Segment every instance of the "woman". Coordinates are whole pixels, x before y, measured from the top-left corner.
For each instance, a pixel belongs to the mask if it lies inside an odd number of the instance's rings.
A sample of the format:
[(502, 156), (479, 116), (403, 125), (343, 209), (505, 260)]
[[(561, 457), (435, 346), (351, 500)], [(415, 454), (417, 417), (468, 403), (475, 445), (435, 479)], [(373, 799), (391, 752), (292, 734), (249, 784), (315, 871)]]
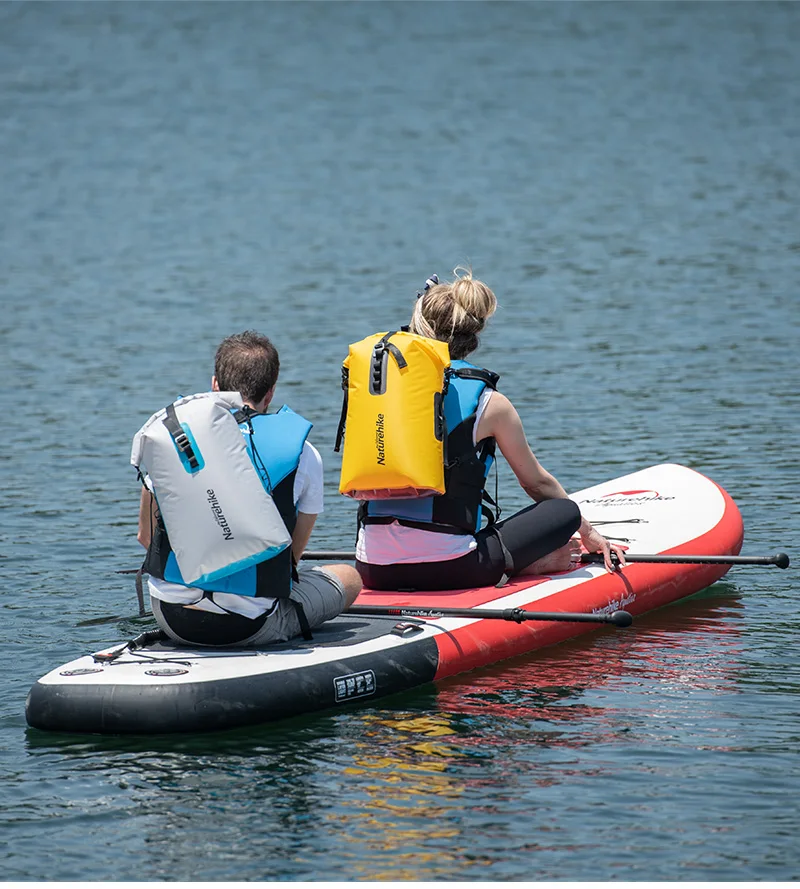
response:
[[(417, 298), (409, 328), (410, 332), (449, 343), (453, 371), (444, 401), (448, 433), (445, 495), (428, 498), (363, 502), (360, 511), (355, 563), (366, 588), (390, 590), (440, 590), (495, 585), (510, 577), (567, 570), (581, 548), (573, 538), (577, 532), (587, 552), (602, 552), (606, 569), (613, 572), (612, 551), (624, 566), (624, 552), (597, 532), (555, 478), (541, 466), (528, 444), (519, 415), (509, 399), (494, 389), (497, 375), (476, 368), (465, 360), (479, 345), (479, 334), (498, 304), (490, 288), (463, 269), (456, 269), (453, 283), (440, 283), (433, 275)], [(488, 499), (484, 487), (497, 446), (534, 503), (505, 520), (481, 528), (482, 502)]]

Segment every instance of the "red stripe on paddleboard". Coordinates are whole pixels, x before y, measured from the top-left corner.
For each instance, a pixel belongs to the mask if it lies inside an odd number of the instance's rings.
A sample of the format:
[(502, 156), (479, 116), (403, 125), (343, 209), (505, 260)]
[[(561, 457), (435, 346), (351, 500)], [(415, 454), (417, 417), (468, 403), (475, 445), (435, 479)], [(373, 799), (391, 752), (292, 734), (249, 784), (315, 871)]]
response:
[(366, 589), (359, 594), (356, 605), (383, 605), (434, 608), (451, 607), (464, 608), (485, 604), (514, 592), (535, 586), (549, 579), (546, 575), (517, 581), (512, 580), (501, 588), (489, 587), (427, 592), (378, 591)]
[[(605, 574), (531, 603), (531, 610), (544, 611), (588, 612), (613, 608), (623, 608), (636, 616), (692, 594), (714, 583), (730, 569), (727, 565), (693, 565), (636, 563), (627, 566), (621, 574)], [(597, 628), (593, 625), (550, 622), (516, 624), (497, 620), (483, 620), (436, 637), (440, 658), (435, 678), (438, 679), (559, 642)], [(743, 539), (743, 526), (739, 509), (724, 489), (714, 483), (724, 498), (723, 515), (716, 526), (693, 540), (665, 552), (678, 555), (739, 554)]]

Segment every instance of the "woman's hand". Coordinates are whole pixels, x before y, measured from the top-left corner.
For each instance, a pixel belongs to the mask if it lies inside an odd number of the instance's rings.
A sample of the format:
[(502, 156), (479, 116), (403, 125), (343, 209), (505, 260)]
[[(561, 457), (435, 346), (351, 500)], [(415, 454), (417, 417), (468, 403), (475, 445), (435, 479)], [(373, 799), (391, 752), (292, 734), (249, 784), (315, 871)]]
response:
[(598, 532), (587, 520), (583, 518), (579, 531), (582, 544), (588, 552), (598, 552), (603, 554), (605, 568), (609, 573), (613, 573), (617, 567), (612, 560), (612, 552), (616, 555), (619, 561), (619, 567), (624, 567), (626, 563), (624, 550), (617, 545), (612, 543)]

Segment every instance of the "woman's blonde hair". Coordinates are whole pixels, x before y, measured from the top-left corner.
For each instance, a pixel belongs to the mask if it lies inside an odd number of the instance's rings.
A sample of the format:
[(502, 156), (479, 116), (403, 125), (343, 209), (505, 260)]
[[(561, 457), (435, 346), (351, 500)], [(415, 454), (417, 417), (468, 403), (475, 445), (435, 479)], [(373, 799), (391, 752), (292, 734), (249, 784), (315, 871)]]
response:
[(496, 311), (497, 301), (491, 289), (481, 281), (473, 278), (471, 270), (459, 267), (454, 270), (455, 280), (450, 283), (441, 283), (431, 286), (417, 299), (409, 326), (410, 332), (449, 343), (451, 359), (463, 359), (479, 346), (478, 334), (482, 331), (486, 321)]

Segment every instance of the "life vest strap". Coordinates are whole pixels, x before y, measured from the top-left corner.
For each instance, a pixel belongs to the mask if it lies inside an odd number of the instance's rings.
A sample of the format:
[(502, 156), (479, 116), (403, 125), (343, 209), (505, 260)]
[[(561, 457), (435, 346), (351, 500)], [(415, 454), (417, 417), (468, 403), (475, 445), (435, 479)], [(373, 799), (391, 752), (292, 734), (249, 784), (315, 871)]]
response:
[(478, 380), (483, 382), (492, 389), (496, 389), (500, 376), (498, 373), (482, 368), (475, 367), (459, 368), (450, 367), (446, 371), (446, 376), (457, 376), (463, 379), (467, 379)]
[(256, 416), (265, 415), (266, 412), (260, 412), (253, 409), (247, 405), (240, 409), (234, 412), (233, 416), (237, 424), (241, 425), (246, 422), (250, 421), (252, 417)]

